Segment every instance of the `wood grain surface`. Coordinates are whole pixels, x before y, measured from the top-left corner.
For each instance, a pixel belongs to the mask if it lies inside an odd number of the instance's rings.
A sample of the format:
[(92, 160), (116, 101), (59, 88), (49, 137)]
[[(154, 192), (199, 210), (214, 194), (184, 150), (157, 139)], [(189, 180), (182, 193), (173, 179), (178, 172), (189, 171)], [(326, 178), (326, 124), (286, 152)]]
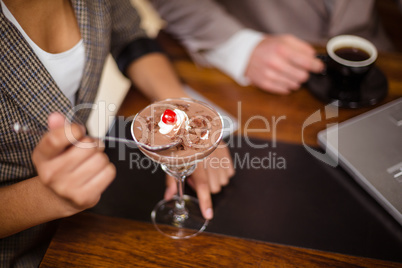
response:
[(375, 268), (384, 267), (400, 267), (399, 263), (395, 263), (331, 253), (307, 249), (260, 242), (207, 233), (185, 240), (174, 240), (159, 234), (152, 224), (117, 218), (107, 217), (89, 213), (82, 213), (64, 220), (40, 267), (166, 267), (282, 267), (371, 267)]

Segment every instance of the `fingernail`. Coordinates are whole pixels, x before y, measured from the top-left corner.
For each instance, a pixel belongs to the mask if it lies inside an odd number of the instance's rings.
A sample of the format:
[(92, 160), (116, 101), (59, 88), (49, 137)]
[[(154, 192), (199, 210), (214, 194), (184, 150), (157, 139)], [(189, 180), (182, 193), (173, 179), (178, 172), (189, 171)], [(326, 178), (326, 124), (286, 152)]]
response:
[(213, 212), (212, 208), (208, 208), (205, 213), (206, 219), (210, 220), (211, 219), (213, 218)]

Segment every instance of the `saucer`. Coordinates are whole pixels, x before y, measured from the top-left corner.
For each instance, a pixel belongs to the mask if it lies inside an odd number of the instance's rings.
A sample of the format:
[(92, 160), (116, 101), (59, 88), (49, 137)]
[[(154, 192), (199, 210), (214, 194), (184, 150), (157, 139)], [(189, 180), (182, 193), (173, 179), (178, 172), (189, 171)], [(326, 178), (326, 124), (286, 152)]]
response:
[[(388, 90), (388, 84), (387, 79), (383, 72), (376, 66), (374, 65), (363, 80), (360, 86), (361, 97), (359, 101), (353, 101), (341, 100), (335, 99), (330, 97), (330, 92), (334, 86), (331, 77), (325, 74), (311, 74), (309, 79), (306, 84), (309, 91), (317, 98), (326, 103), (335, 102), (334, 104), (340, 107), (345, 108), (356, 108), (370, 106), (374, 105), (381, 101), (387, 94)], [(319, 57), (326, 63), (326, 56), (320, 55)]]

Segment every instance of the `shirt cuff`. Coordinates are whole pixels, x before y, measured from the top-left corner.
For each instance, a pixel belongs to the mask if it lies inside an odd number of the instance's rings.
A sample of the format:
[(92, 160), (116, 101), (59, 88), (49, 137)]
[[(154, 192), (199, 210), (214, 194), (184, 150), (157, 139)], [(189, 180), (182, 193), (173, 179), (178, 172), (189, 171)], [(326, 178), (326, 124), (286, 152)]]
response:
[(244, 29), (235, 34), (223, 44), (211, 50), (209, 50), (203, 53), (207, 61), (212, 65), (218, 68), (225, 73), (230, 76), (239, 84), (243, 86), (247, 86), (251, 84), (245, 76), (245, 70), (248, 64), (250, 56), (257, 45), (264, 38), (264, 34), (250, 29)]

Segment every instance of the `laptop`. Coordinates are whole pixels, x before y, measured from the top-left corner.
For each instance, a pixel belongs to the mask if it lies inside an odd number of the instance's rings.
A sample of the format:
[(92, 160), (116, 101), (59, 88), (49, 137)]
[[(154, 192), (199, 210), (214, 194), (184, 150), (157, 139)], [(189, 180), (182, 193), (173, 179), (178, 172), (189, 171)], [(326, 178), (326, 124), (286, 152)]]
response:
[(402, 225), (402, 97), (396, 100), (334, 126), (332, 126), (318, 133), (318, 141), (320, 146), (325, 149), (327, 154), (336, 161), (371, 195)]

